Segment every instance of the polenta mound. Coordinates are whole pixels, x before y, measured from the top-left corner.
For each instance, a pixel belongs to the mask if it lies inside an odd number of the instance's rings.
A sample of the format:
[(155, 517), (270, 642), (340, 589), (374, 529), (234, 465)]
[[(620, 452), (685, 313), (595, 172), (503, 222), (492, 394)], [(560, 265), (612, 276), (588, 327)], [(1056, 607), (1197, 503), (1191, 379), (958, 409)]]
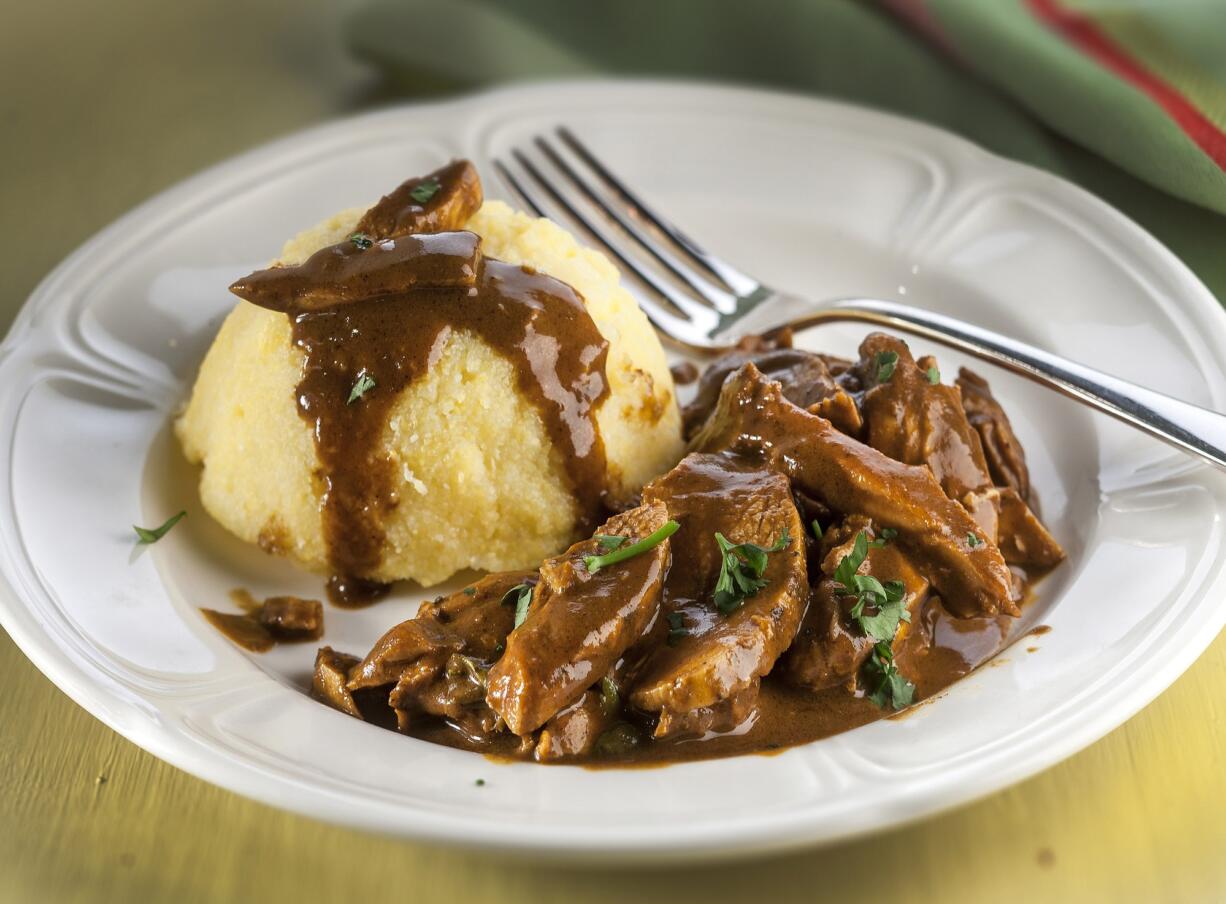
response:
[[(551, 441), (538, 409), (516, 389), (515, 370), (504, 356), (471, 332), (456, 330), (441, 338), (425, 375), (407, 386), (392, 405), (378, 452), (394, 464), (398, 478), (395, 507), (383, 517), (384, 547), (378, 569), (361, 577), (382, 581), (412, 579), (429, 586), (462, 569), (501, 570), (532, 566), (574, 541), (580, 516), (561, 452)], [(234, 535), (321, 572), (330, 568), (320, 512), (325, 489), (310, 423), (300, 416), (295, 400), (305, 356), (293, 343), (291, 323), (286, 315), (243, 303), (228, 316), (203, 363), (187, 409), (175, 425), (187, 459), (203, 465), (199, 490), (205, 509)], [(665, 357), (654, 332), (609, 261), (549, 221), (517, 213), (501, 202), (486, 202), (464, 227), (480, 235), (485, 256), (545, 273), (575, 288), (608, 346), (605, 373), (610, 393), (595, 413), (607, 460), (606, 486), (613, 501), (630, 499), (645, 482), (673, 465), (681, 455), (680, 420)], [(358, 207), (338, 214), (288, 241), (274, 266), (292, 266), (353, 233), (365, 211)]]

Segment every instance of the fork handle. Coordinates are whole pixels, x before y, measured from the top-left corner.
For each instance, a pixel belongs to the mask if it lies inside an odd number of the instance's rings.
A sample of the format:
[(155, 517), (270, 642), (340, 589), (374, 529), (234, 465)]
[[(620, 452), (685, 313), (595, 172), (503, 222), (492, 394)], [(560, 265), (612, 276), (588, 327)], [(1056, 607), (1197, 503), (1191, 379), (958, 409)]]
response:
[(851, 320), (870, 323), (911, 333), (952, 347), (1026, 377), (1140, 429), (1176, 447), (1199, 456), (1226, 470), (1226, 415), (1167, 396), (1002, 335), (958, 320), (906, 305), (872, 299), (846, 299), (804, 317), (807, 325), (836, 320)]

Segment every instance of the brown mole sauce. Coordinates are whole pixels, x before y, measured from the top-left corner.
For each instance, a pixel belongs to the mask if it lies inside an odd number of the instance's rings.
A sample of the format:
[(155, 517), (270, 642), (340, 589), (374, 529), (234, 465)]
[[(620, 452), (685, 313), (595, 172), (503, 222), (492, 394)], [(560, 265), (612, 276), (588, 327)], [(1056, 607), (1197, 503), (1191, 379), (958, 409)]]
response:
[[(685, 737), (649, 739), (650, 725), (642, 716), (625, 710), (620, 717), (639, 727), (639, 743), (614, 755), (596, 753), (568, 756), (557, 763), (595, 768), (649, 766), (754, 753), (769, 753), (836, 735), (880, 719), (903, 717), (911, 708), (898, 713), (879, 707), (867, 698), (863, 685), (853, 691), (840, 685), (815, 692), (789, 684), (778, 664), (761, 682), (758, 697), (748, 717), (732, 730)], [(1017, 628), (1018, 620), (1009, 614), (957, 617), (948, 612), (938, 594), (928, 595), (897, 647), (894, 657), (900, 672), (915, 684), (915, 703), (930, 699), (990, 660), (1024, 632)], [(684, 566), (665, 587), (665, 611), (683, 611), (689, 633), (701, 636), (725, 623), (709, 606), (694, 605), (713, 581), (712, 566), (703, 556), (716, 556), (716, 549), (671, 543), (675, 563)], [(504, 732), (474, 744), (439, 718), (413, 718), (407, 733), (423, 740), (477, 752), (502, 760), (532, 760), (532, 750), (514, 736)], [(733, 492), (737, 482), (725, 476), (721, 492), (712, 493), (712, 502), (731, 512), (747, 511), (745, 495)], [(1020, 593), (1019, 608), (1028, 602), (1033, 585), (1045, 572), (1018, 568), (1014, 575), (1026, 592)], [(695, 523), (722, 524), (723, 515), (695, 515)], [(751, 521), (759, 524), (766, 516), (755, 508)], [(759, 544), (771, 542), (774, 535), (752, 538)], [(656, 633), (668, 625), (661, 619)], [(745, 605), (753, 606), (755, 598), (750, 596)], [(772, 574), (780, 584), (785, 578)]]
[[(768, 675), (762, 682), (754, 713), (733, 731), (671, 740), (643, 740), (636, 746), (611, 758), (598, 755), (573, 756), (557, 762), (561, 765), (577, 765), (593, 769), (662, 766), (672, 763), (747, 754), (769, 754), (838, 734), (884, 718), (899, 717), (913, 710), (914, 706), (896, 713), (881, 709), (864, 696), (855, 696), (840, 686), (816, 692), (796, 687), (774, 675)], [(911, 642), (904, 644), (897, 657), (898, 666), (916, 686), (916, 705), (934, 696), (979, 667), (1008, 646), (1016, 619), (1005, 615), (959, 619), (948, 614), (935, 596), (926, 601)], [(439, 719), (415, 719), (408, 732), (411, 736), (447, 746), (482, 753), (496, 760), (531, 760), (531, 755), (522, 751), (518, 737), (504, 733), (482, 743), (473, 743)]]
[(207, 608), (201, 608), (201, 612), (207, 621), (233, 643), (251, 652), (262, 653), (272, 649), (276, 642), (269, 631), (248, 613), (226, 613)]
[[(605, 495), (606, 456), (594, 414), (609, 392), (605, 374), (607, 345), (577, 293), (565, 283), (523, 267), (483, 258), (478, 235), (456, 230), (481, 204), (480, 188), (470, 164), (461, 161), (422, 179), (410, 180), (366, 213), (354, 238), (320, 250), (300, 265), (260, 270), (230, 287), (241, 298), (291, 317), (294, 344), (306, 355), (297, 392), (298, 412), (312, 427), (318, 459), (323, 533), (333, 575), (328, 584), (329, 599), (341, 606), (363, 606), (385, 593), (387, 586), (371, 579), (382, 562), (385, 517), (401, 503), (398, 466), (383, 449), (391, 409), (403, 390), (430, 370), (454, 333), (469, 332), (483, 340), (514, 366), (518, 391), (535, 406), (567, 472), (585, 533), (597, 520)], [(425, 205), (413, 199), (411, 189), (430, 180), (439, 187)], [(354, 390), (365, 377), (374, 382), (363, 394)], [(409, 233), (447, 226), (453, 231)]]
[(240, 588), (230, 591), (231, 600), (242, 609), (242, 613), (228, 613), (201, 607), (205, 619), (232, 642), (249, 651), (259, 653), (266, 652), (279, 643), (293, 643), (319, 640), (323, 635), (323, 622), (322, 605), (316, 601), (287, 596), (271, 597), (262, 602), (256, 600), (249, 591)]

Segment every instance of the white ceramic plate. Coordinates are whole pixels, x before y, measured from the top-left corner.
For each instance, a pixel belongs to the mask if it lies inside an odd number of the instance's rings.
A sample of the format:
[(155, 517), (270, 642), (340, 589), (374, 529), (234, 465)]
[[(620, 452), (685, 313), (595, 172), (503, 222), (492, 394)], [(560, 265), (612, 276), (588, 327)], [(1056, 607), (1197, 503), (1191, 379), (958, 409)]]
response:
[[(745, 90), (658, 83), (569, 83), (501, 91), (443, 105), (401, 107), (327, 125), (284, 139), (205, 172), (141, 206), (73, 253), (34, 293), (0, 351), (0, 431), (12, 439), (1, 450), (2, 623), (33, 661), (76, 701), (124, 736), (181, 768), (247, 796), (324, 819), (417, 838), (576, 857), (663, 859), (776, 849), (841, 838), (910, 820), (999, 789), (1068, 756), (1118, 725), (1173, 682), (1226, 622), (1222, 537), (1226, 484), (1222, 476), (1028, 383), (989, 372), (1025, 443), (1048, 520), (1070, 559), (1044, 583), (1022, 626), (1050, 624), (1050, 633), (1018, 643), (930, 706), (783, 754), (626, 771), (499, 764), (364, 725), (306, 697), (313, 648), (289, 645), (262, 656), (246, 656), (202, 621), (197, 606), (225, 607), (230, 588), (320, 596), (320, 580), (231, 539), (198, 507), (194, 473), (179, 457), (167, 426), (232, 298), (225, 285), (276, 253), (283, 239), (335, 210), (372, 199), (401, 180), (461, 154), (477, 161), (492, 196), (504, 193), (487, 164), (491, 156), (560, 121), (570, 125), (635, 186), (704, 243), (772, 284), (819, 299), (843, 295), (897, 297), (970, 320), (1219, 410), (1226, 404), (1226, 317), (1206, 289), (1169, 253), (1118, 213), (1067, 183), (983, 153), (960, 139), (913, 122), (831, 103)], [(327, 611), (327, 643), (360, 653), (387, 627), (414, 611), (421, 594), (405, 587), (388, 601), (362, 612)], [(185, 506), (190, 516), (154, 548), (134, 548), (130, 524), (155, 524)], [(851, 352), (862, 331), (833, 327), (805, 338), (821, 348)], [(947, 375), (961, 362), (937, 349)]]

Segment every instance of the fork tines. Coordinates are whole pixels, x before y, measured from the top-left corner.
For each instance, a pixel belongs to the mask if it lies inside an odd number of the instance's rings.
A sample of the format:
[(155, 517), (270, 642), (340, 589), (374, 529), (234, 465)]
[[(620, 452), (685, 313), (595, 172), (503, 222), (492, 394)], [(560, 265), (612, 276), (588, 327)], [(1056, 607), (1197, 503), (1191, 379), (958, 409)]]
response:
[(678, 340), (706, 346), (725, 319), (737, 314), (740, 302), (762, 290), (760, 283), (707, 252), (640, 199), (567, 128), (556, 129), (556, 140), (537, 135), (531, 149), (511, 148), (509, 160), (494, 159), (494, 168), (513, 192), (537, 215), (546, 216), (550, 210), (558, 211), (581, 228), (635, 278), (642, 290), (638, 298), (645, 312), (661, 330)]

